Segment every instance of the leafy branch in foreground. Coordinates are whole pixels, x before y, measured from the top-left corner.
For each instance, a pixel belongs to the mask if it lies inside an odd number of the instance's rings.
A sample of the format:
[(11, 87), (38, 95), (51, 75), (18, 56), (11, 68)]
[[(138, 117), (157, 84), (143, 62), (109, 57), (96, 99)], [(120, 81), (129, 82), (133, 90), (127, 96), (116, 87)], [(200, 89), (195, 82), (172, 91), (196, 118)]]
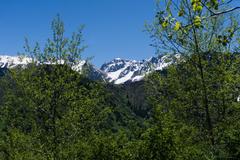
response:
[[(147, 32), (149, 32), (153, 40), (153, 44), (158, 50), (158, 52), (170, 53), (174, 53), (189, 54), (195, 52), (199, 49), (199, 52), (216, 52), (233, 51), (238, 45), (239, 26), (239, 22), (238, 15), (233, 12), (240, 8), (238, 6), (234, 8), (231, 4), (235, 1), (225, 3), (221, 1), (213, 0), (182, 0), (178, 1), (166, 0), (165, 2), (159, 3), (158, 8), (155, 19), (153, 23), (154, 24), (146, 25)], [(165, 8), (161, 7), (161, 6), (165, 5)]]
[[(181, 54), (180, 60), (175, 64), (176, 68), (173, 66), (169, 67), (166, 74), (167, 78), (166, 82), (170, 83), (164, 87), (162, 102), (154, 103), (155, 107), (163, 104), (163, 109), (167, 114), (168, 110), (173, 111), (184, 109), (194, 110), (194, 107), (198, 108), (195, 114), (202, 116), (198, 122), (202, 127), (198, 127), (200, 135), (207, 135), (204, 139), (210, 148), (209, 150), (217, 157), (216, 149), (220, 143), (218, 135), (220, 134), (218, 130), (221, 125), (223, 126), (231, 120), (224, 122), (220, 117), (216, 118), (216, 112), (222, 112), (218, 110), (223, 110), (225, 116), (225, 111), (233, 109), (235, 105), (239, 91), (237, 83), (239, 78), (237, 69), (231, 67), (238, 63), (238, 54), (235, 51), (239, 52), (239, 19), (234, 12), (240, 7), (232, 7), (229, 0), (227, 4), (222, 1), (214, 0), (182, 0), (178, 1), (166, 0), (165, 3), (162, 1), (158, 4), (158, 9), (153, 24), (147, 25), (147, 30), (153, 40), (153, 45), (160, 54), (167, 53)], [(186, 111), (180, 111), (174, 116), (178, 117), (181, 114), (191, 117)], [(195, 101), (181, 100), (183, 94), (185, 98), (195, 99)], [(186, 90), (180, 87), (186, 82)], [(184, 70), (181, 66), (183, 61), (186, 68)], [(162, 8), (161, 2), (163, 3), (166, 8)], [(161, 77), (158, 81), (157, 83), (161, 83)], [(232, 62), (236, 56), (237, 60)], [(162, 104), (165, 100), (166, 103)]]
[(83, 25), (79, 28), (77, 32), (73, 32), (71, 38), (69, 38), (65, 37), (64, 32), (65, 34), (65, 29), (64, 24), (59, 15), (57, 15), (53, 20), (51, 30), (52, 28), (53, 35), (52, 39), (48, 38), (46, 43), (43, 49), (42, 50), (38, 41), (32, 49), (30, 45), (29, 46), (29, 42), (27, 38), (25, 40), (25, 45), (24, 47), (25, 53), (22, 54), (24, 55), (32, 58), (33, 62), (43, 64), (43, 63), (54, 64), (66, 64), (71, 66), (75, 64), (81, 60), (81, 56), (82, 52), (86, 49), (87, 46), (83, 44), (84, 40), (83, 39), (83, 34), (82, 34), (84, 27)]

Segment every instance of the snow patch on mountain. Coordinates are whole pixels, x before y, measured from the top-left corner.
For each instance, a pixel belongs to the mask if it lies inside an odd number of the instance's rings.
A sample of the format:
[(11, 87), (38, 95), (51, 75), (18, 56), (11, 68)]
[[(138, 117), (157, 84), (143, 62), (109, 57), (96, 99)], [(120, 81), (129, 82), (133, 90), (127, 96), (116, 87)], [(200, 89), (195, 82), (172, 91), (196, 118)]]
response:
[(83, 68), (83, 67), (87, 62), (83, 60), (78, 63), (72, 66), (72, 68), (74, 71), (81, 72)]
[(25, 66), (29, 63), (31, 62), (31, 58), (18, 56), (12, 56), (2, 55), (4, 56), (0, 56), (0, 68), (13, 68), (17, 66)]
[[(33, 62), (33, 59), (28, 57), (22, 56), (14, 56), (0, 55), (0, 68), (16, 68), (14, 67), (20, 66), (24, 68), (25, 67), (30, 63)], [(87, 61), (81, 60), (83, 61), (80, 61), (76, 64), (72, 66), (72, 69), (79, 72), (81, 71), (86, 62)], [(62, 61), (56, 62), (59, 64), (63, 64), (64, 62)], [(43, 63), (46, 64), (53, 64), (55, 63), (45, 62), (47, 63)]]
[[(133, 60), (128, 60), (119, 58), (115, 58), (115, 59), (109, 62), (102, 65), (100, 69), (99, 69), (94, 66), (83, 60), (79, 62), (72, 66), (72, 69), (81, 73), (83, 71), (83, 67), (87, 69), (89, 78), (96, 80), (100, 79), (105, 81), (108, 82), (116, 84), (122, 84), (128, 82), (134, 82), (142, 80), (145, 76), (146, 75), (152, 72), (157, 70), (161, 70), (174, 62), (178, 55), (160, 55), (162, 56), (152, 57), (148, 59), (139, 61)], [(0, 68), (13, 68), (18, 66), (25, 67), (30, 63), (32, 62), (32, 59), (27, 57), (15, 56), (1, 56), (0, 54)], [(45, 63), (48, 64), (53, 64), (51, 63)]]
[(128, 81), (134, 82), (142, 80), (144, 76), (152, 72), (157, 70), (161, 70), (174, 62), (174, 58), (178, 57), (176, 56), (178, 55), (161, 55), (163, 56), (152, 57), (146, 60), (139, 61), (133, 60), (128, 60), (117, 58), (107, 63), (103, 64), (101, 68), (99, 69), (101, 70), (107, 74), (107, 78), (109, 82), (111, 82), (115, 84), (122, 84)]

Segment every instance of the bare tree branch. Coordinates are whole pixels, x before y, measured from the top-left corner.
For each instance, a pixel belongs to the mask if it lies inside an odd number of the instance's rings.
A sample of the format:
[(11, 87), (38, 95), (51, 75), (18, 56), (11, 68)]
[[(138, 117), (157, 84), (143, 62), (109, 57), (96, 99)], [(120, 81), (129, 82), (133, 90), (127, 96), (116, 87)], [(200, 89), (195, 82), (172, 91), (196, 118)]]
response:
[(213, 16), (218, 16), (219, 15), (228, 13), (236, 10), (240, 9), (240, 6), (236, 7), (235, 7), (225, 11), (214, 13), (216, 12), (212, 12), (213, 14)]

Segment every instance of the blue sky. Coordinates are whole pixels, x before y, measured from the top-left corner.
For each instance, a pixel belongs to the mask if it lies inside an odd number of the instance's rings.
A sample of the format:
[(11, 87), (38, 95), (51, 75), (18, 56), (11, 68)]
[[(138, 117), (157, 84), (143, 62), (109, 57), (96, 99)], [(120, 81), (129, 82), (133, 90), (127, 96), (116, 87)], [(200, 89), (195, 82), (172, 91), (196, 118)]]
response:
[(155, 0), (0, 0), (0, 54), (5, 54), (14, 55), (18, 52), (23, 51), (24, 37), (28, 37), (31, 42), (37, 41), (43, 44), (48, 37), (51, 37), (51, 32), (50, 28), (51, 20), (59, 13), (64, 21), (66, 27), (67, 35), (76, 30), (81, 24), (85, 24), (84, 34), (85, 42), (88, 46), (87, 50), (84, 53), (84, 57), (89, 57), (94, 56), (93, 63), (99, 66), (103, 63), (117, 57), (138, 60), (147, 58), (154, 55), (154, 48), (150, 47), (149, 45), (151, 41), (146, 32), (143, 32), (145, 22), (151, 22), (154, 16), (155, 6)]

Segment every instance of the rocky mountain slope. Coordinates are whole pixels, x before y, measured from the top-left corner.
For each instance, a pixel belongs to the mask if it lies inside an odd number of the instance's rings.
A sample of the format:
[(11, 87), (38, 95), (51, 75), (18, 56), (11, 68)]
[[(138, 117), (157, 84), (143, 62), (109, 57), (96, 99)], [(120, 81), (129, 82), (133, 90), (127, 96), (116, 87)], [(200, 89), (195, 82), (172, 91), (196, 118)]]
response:
[(129, 81), (133, 82), (142, 80), (146, 74), (151, 73), (151, 72), (156, 70), (160, 70), (166, 67), (174, 61), (174, 60), (173, 56), (167, 55), (163, 55), (165, 56), (152, 57), (149, 59), (140, 61), (132, 60), (126, 60), (118, 58), (117, 58), (109, 62), (102, 65), (100, 69), (102, 71), (106, 73), (107, 75), (107, 81), (117, 84), (121, 84), (126, 82)]
[[(160, 70), (166, 67), (170, 64), (174, 62), (177, 57), (176, 55), (161, 55), (163, 56), (152, 57), (148, 59), (139, 61), (133, 60), (128, 60), (117, 58), (109, 62), (103, 64), (99, 69), (96, 67), (90, 64), (85, 61), (80, 61), (79, 63), (72, 67), (72, 69), (81, 72), (84, 68), (87, 69), (88, 76), (92, 79), (96, 80), (99, 79), (103, 80), (110, 83), (118, 84), (122, 84), (126, 82), (134, 82), (142, 80), (144, 76), (156, 70)], [(27, 64), (31, 62), (31, 59), (26, 57), (12, 56), (0, 56), (0, 68), (13, 68), (17, 66), (26, 67)]]

